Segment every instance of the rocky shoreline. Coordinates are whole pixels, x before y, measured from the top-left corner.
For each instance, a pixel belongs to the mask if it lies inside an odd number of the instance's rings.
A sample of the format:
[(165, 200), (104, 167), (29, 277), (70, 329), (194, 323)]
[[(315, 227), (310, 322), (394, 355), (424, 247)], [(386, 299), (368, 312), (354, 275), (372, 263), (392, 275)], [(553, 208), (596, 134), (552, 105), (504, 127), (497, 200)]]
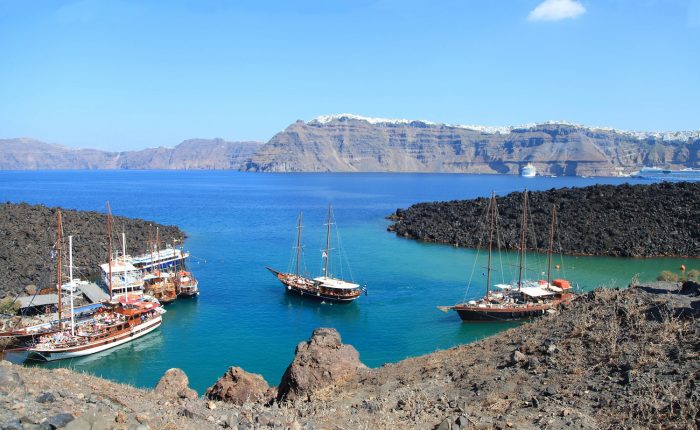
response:
[[(0, 273), (4, 273), (0, 281), (0, 298), (13, 298), (24, 291), (29, 284), (41, 289), (49, 287), (55, 280), (55, 264), (51, 258), (51, 249), (56, 240), (56, 213), (58, 208), (50, 208), (43, 205), (16, 204), (7, 202), (0, 204), (0, 236), (5, 246), (0, 247)], [(106, 214), (95, 212), (62, 209), (63, 229), (63, 236), (74, 235), (74, 265), (77, 269), (77, 275), (84, 279), (96, 278), (99, 274), (99, 265), (107, 261)], [(134, 254), (148, 252), (148, 225), (152, 225), (153, 233), (158, 226), (162, 243), (166, 244), (181, 243), (186, 236), (178, 227), (162, 225), (148, 221), (117, 216), (112, 216), (114, 232), (125, 232), (127, 237), (127, 252)], [(121, 240), (117, 237), (112, 239), (117, 243)]]
[[(552, 205), (556, 205), (558, 218), (555, 252), (573, 255), (599, 255), (629, 257), (668, 257), (673, 256), (700, 257), (700, 183), (657, 183), (648, 185), (596, 185), (587, 187), (554, 189), (529, 193), (531, 210), (528, 249), (546, 251), (549, 239)], [(489, 198), (478, 198), (473, 200), (421, 203), (413, 205), (407, 209), (398, 209), (389, 218), (396, 222), (387, 228), (401, 237), (473, 248), (488, 244), (485, 226)], [(499, 217), (500, 247), (506, 250), (518, 250), (522, 204), (522, 192), (497, 197)]]
[(448, 430), (460, 429), (559, 428), (589, 429), (610, 428), (697, 428), (700, 423), (700, 319), (700, 284), (687, 282), (681, 286), (676, 283), (658, 283), (621, 290), (600, 289), (580, 297), (558, 315), (549, 316), (477, 342), (371, 369), (363, 365), (355, 348), (342, 344), (339, 334), (333, 329), (316, 329), (310, 340), (299, 344), (294, 358), (277, 387), (270, 388), (263, 378), (233, 367), (201, 397), (188, 387), (187, 375), (177, 369), (168, 370), (154, 390), (144, 390), (63, 369), (50, 370), (0, 363), (0, 428), (7, 429), (222, 429), (272, 428), (277, 429), (418, 428)]

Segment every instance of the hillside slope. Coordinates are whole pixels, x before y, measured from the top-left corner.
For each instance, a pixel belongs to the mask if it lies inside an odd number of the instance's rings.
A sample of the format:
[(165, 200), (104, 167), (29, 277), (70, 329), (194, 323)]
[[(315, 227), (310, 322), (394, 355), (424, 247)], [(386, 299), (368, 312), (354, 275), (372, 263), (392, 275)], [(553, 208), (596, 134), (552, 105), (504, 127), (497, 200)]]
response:
[[(27, 428), (28, 424), (75, 421), (75, 428), (135, 428), (140, 423), (158, 429), (278, 428), (283, 429), (529, 429), (609, 429), (648, 428), (687, 429), (698, 427), (700, 388), (700, 318), (700, 285), (689, 283), (680, 288), (676, 284), (659, 283), (622, 290), (601, 289), (583, 296), (562, 312), (503, 332), (483, 340), (373, 369), (335, 369), (338, 363), (325, 361), (351, 346), (322, 342), (340, 339), (334, 329), (315, 330), (310, 343), (322, 355), (317, 362), (308, 356), (308, 376), (320, 376), (305, 381), (316, 386), (292, 401), (277, 403), (265, 399), (234, 404), (217, 400), (207, 401), (189, 394), (187, 378), (180, 372), (168, 371), (155, 390), (142, 390), (65, 369), (51, 370), (0, 363), (0, 427)], [(229, 381), (230, 394), (244, 394), (252, 390), (244, 371), (237, 372), (241, 379)], [(295, 361), (302, 357), (308, 342), (298, 345)], [(453, 314), (454, 328), (459, 329), (459, 319)], [(342, 379), (331, 370), (346, 371)], [(337, 336), (316, 336), (321, 332)]]

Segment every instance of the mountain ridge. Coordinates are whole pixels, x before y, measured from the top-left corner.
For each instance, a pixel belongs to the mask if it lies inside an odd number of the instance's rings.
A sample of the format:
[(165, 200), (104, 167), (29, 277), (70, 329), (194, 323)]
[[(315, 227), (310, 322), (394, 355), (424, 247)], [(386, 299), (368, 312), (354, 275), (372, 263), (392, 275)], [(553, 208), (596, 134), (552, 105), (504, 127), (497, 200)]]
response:
[(237, 169), (243, 161), (249, 158), (263, 143), (254, 141), (242, 141), (230, 142), (220, 138), (210, 139), (188, 139), (171, 148), (161, 146), (132, 151), (106, 151), (88, 148), (72, 148), (62, 145), (50, 144), (31, 138), (15, 138), (13, 139), (0, 139), (0, 170), (39, 170), (62, 169), (230, 169)]
[(62, 169), (219, 169), (261, 172), (394, 172), (518, 174), (526, 163), (533, 163), (541, 175), (614, 176), (628, 174), (644, 166), (661, 166), (673, 169), (700, 167), (700, 131), (626, 131), (607, 127), (587, 126), (566, 121), (550, 121), (514, 126), (455, 125), (421, 120), (375, 118), (351, 114), (321, 115), (309, 121), (298, 120), (276, 134), (266, 143), (253, 141), (231, 142), (221, 139), (188, 139), (172, 148), (158, 147), (132, 151), (106, 151), (49, 144), (30, 138), (0, 139), (0, 170)]

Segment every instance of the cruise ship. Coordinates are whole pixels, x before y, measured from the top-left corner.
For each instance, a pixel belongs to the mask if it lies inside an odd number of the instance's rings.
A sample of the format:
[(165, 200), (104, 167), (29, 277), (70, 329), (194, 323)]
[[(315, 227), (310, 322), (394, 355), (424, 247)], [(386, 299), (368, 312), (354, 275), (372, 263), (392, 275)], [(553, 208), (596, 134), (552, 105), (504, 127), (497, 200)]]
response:
[(631, 174), (631, 176), (643, 179), (671, 181), (700, 181), (700, 169), (684, 168), (686, 169), (676, 170), (666, 169), (658, 167), (645, 167), (640, 170)]
[(527, 178), (533, 178), (537, 175), (537, 171), (535, 167), (532, 163), (528, 163), (522, 168), (521, 172), (521, 176)]

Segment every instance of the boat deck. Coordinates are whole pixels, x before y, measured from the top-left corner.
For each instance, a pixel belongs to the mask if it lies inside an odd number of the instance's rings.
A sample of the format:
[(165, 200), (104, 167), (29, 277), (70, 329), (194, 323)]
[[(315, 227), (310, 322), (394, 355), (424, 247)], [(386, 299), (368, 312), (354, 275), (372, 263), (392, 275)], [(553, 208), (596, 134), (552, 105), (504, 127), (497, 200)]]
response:
[(82, 293), (90, 302), (95, 303), (109, 299), (109, 295), (101, 288), (97, 284), (89, 282), (91, 283), (82, 283), (76, 284)]

